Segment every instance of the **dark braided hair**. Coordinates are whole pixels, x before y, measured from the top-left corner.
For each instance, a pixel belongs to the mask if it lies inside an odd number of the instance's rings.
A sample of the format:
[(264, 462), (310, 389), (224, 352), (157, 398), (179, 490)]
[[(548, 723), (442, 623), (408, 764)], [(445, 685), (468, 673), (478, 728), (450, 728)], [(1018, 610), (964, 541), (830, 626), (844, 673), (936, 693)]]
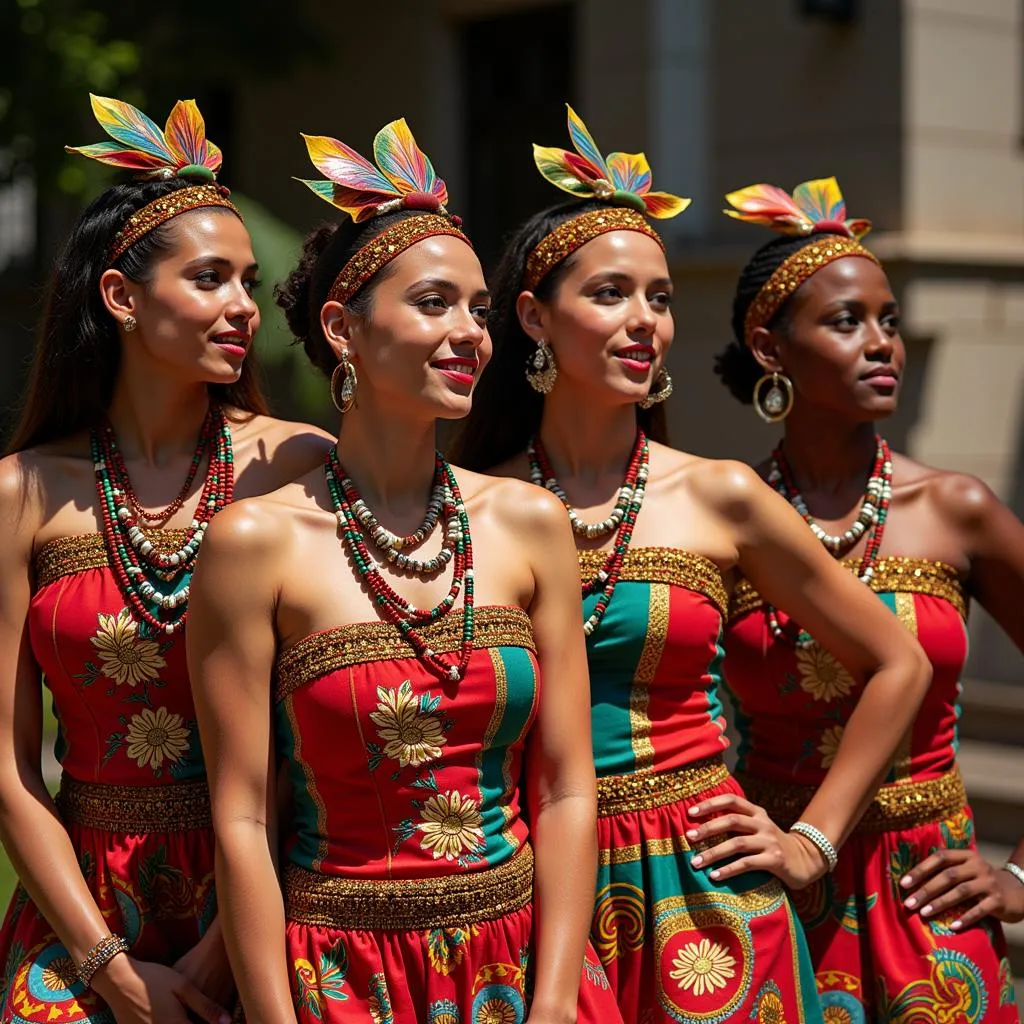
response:
[[(765, 373), (745, 342), (745, 323), (747, 312), (763, 286), (784, 261), (812, 242), (820, 240), (820, 233), (796, 237), (780, 236), (772, 238), (756, 251), (741, 272), (734, 297), (731, 322), (733, 339), (715, 358), (714, 369), (723, 384), (737, 400), (744, 404), (752, 405), (754, 385)], [(792, 295), (778, 309), (766, 327), (783, 332), (788, 330)]]

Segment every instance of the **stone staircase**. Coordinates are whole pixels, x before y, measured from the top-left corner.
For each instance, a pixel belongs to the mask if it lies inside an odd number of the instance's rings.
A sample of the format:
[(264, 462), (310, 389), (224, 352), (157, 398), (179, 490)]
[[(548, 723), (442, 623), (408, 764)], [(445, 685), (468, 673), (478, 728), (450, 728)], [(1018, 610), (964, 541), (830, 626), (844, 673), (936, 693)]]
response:
[[(960, 743), (959, 761), (976, 821), (976, 834), (981, 851), (990, 864), (997, 866), (1003, 864), (1024, 833), (1024, 686), (966, 680), (962, 702), (963, 713), (959, 723)], [(1023, 923), (1005, 926), (1019, 1007), (1024, 1007), (1024, 927)]]

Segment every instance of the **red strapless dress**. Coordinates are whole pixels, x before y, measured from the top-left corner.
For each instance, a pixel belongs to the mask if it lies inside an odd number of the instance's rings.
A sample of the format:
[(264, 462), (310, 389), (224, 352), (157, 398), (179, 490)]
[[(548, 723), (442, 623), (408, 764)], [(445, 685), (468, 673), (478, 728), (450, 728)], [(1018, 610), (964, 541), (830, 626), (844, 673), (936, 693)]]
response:
[[(465, 679), (442, 683), (416, 659), (396, 628), (384, 623), (353, 624), (310, 635), (279, 656), (275, 682), (275, 726), (278, 751), (286, 760), (295, 797), (283, 871), (290, 979), (299, 1024), (471, 1024), (521, 1024), (528, 1010), (533, 949), (533, 857), (519, 797), (524, 745), (536, 712), (539, 680), (529, 617), (518, 608), (486, 607), (475, 610), (476, 644)], [(582, 971), (578, 1020), (596, 1024), (621, 1020), (599, 959), (589, 949)], [(461, 643), (462, 617), (457, 611), (424, 631), (434, 651), (451, 653)]]
[[(718, 567), (704, 557), (674, 549), (644, 548), (629, 550), (613, 598), (600, 625), (588, 641), (592, 723), (599, 796), (599, 872), (592, 935), (625, 1021), (647, 1023), (821, 1024), (822, 1017), (802, 929), (781, 882), (759, 871), (719, 884), (691, 861), (698, 851), (686, 840), (686, 831), (702, 822), (689, 816), (689, 808), (714, 795), (743, 792), (721, 760), (728, 743), (718, 693), (723, 655), (721, 640), (727, 595)], [(580, 552), (581, 572), (588, 579), (599, 569), (604, 554)], [(585, 601), (584, 615), (591, 613), (596, 596)]]
[[(805, 926), (827, 1021), (856, 1023), (873, 1020), (1018, 1024), (1012, 982), (1001, 927), (990, 919), (959, 934), (948, 928), (956, 914), (927, 919), (902, 907), (901, 876), (936, 849), (974, 846), (973, 819), (956, 765), (959, 680), (967, 653), (966, 602), (956, 571), (945, 564), (891, 556), (879, 562), (871, 587), (919, 641), (933, 665), (933, 683), (889, 776), (841, 853), (836, 872), (793, 897)], [(728, 684), (735, 696), (741, 741), (738, 773), (749, 794), (785, 827), (797, 818), (833, 760), (846, 721), (858, 699), (860, 687), (829, 653), (815, 645), (799, 649), (773, 638), (760, 597), (745, 579), (734, 592), (725, 644), (728, 651)]]
[[(71, 839), (83, 874), (112, 932), (125, 936), (138, 959), (172, 964), (198, 942), (217, 912), (213, 878), (214, 847), (207, 790), (186, 665), (184, 633), (152, 635), (130, 617), (108, 563), (101, 535), (62, 537), (43, 546), (35, 560), (37, 587), (27, 616), (32, 651), (52, 696), (59, 729), (55, 753), (64, 771), (56, 803)], [(2, 1024), (74, 1024), (78, 1022), (113, 1024), (113, 1016), (97, 996), (79, 984), (70, 956), (20, 886), (9, 908), (0, 937)], [(178, 540), (180, 532), (167, 530), (168, 540)]]

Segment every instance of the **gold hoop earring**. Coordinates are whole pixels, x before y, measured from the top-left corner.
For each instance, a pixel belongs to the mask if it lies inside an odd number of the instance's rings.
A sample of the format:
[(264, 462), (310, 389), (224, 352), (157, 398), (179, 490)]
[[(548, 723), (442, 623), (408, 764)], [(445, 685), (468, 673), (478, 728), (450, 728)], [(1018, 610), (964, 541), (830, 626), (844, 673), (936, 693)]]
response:
[(555, 383), (557, 376), (557, 367), (553, 350), (542, 338), (538, 343), (536, 352), (527, 360), (526, 371), (526, 377), (530, 385), (534, 390), (543, 395), (549, 394)]
[[(356, 405), (356, 393), (358, 385), (358, 380), (354, 365), (350, 361), (346, 351), (343, 351), (339, 362), (332, 373), (330, 381), (330, 396), (335, 407), (342, 414), (346, 413)], [(338, 373), (342, 374), (342, 383), (339, 397), (337, 389)]]
[[(774, 372), (770, 374), (766, 373), (755, 384), (753, 392), (753, 404), (756, 412), (765, 422), (774, 423), (782, 421), (789, 415), (794, 403), (794, 390), (792, 382), (784, 373)], [(768, 382), (772, 384), (762, 399), (761, 393)]]
[(638, 403), (641, 409), (646, 410), (668, 399), (673, 394), (673, 380), (665, 367), (661, 367), (652, 387), (647, 396)]
[(123, 329), (127, 334), (134, 331), (138, 328), (138, 323), (135, 317), (129, 314), (124, 319), (121, 323)]

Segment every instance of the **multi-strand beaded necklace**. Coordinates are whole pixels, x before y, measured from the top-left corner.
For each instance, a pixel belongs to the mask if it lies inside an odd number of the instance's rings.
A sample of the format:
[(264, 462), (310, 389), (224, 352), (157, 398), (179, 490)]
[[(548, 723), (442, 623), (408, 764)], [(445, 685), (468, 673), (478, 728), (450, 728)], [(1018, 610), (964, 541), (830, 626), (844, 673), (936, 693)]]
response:
[[(412, 535), (399, 536), (381, 526), (362, 500), (338, 459), (336, 448), (332, 448), (325, 462), (325, 476), (344, 544), (362, 582), (369, 590), (380, 613), (397, 628), (419, 658), (441, 679), (456, 682), (464, 678), (474, 647), (474, 589), (472, 547), (468, 518), (454, 472), (440, 453), (436, 453), (433, 490), (423, 523)], [(367, 537), (384, 558), (401, 570), (425, 578), (436, 576), (450, 561), (454, 561), (453, 580), (447, 595), (433, 608), (421, 609), (404, 599), (388, 583), (367, 549)], [(454, 661), (445, 658), (431, 649), (418, 629), (440, 620), (451, 611), (460, 592), (463, 592), (463, 624), (461, 645)], [(419, 544), (433, 532), (443, 516), (445, 534), (441, 551), (430, 559), (422, 560), (405, 555), (403, 551)]]
[(614, 508), (607, 518), (600, 523), (590, 524), (583, 521), (558, 483), (540, 438), (536, 436), (527, 447), (532, 482), (549, 490), (559, 498), (566, 509), (575, 534), (590, 541), (616, 533), (614, 544), (608, 551), (603, 564), (595, 576), (581, 582), (583, 600), (599, 592), (595, 607), (584, 624), (584, 634), (589, 637), (596, 630), (604, 615), (612, 598), (631, 539), (636, 520), (643, 501), (648, 473), (648, 443), (643, 431), (638, 431), (623, 484), (619, 491)]
[[(796, 509), (815, 535), (836, 558), (843, 558), (867, 532), (867, 540), (857, 573), (862, 582), (868, 583), (873, 577), (884, 533), (885, 525), (892, 496), (893, 469), (891, 452), (887, 443), (881, 436), (876, 435), (876, 452), (873, 466), (858, 516), (852, 525), (840, 535), (829, 535), (810, 515), (806, 502), (796, 487), (791, 468), (786, 460), (781, 444), (773, 451), (767, 482)], [(802, 629), (784, 629), (779, 623), (776, 608), (766, 603), (766, 615), (771, 633), (776, 639), (788, 641), (799, 647), (807, 647), (814, 643), (813, 637)]]
[[(158, 632), (174, 634), (184, 626), (187, 615), (191, 576), (202, 539), (213, 515), (231, 502), (233, 493), (233, 460), (230, 428), (221, 406), (211, 405), (203, 424), (184, 486), (171, 504), (158, 512), (144, 511), (131, 486), (129, 475), (110, 423), (91, 430), (90, 443), (102, 521), (102, 532), (110, 564), (122, 595), (133, 617)], [(209, 454), (209, 466), (197, 508), (181, 547), (171, 552), (159, 549), (150, 531), (158, 532), (185, 503), (202, 461)]]

